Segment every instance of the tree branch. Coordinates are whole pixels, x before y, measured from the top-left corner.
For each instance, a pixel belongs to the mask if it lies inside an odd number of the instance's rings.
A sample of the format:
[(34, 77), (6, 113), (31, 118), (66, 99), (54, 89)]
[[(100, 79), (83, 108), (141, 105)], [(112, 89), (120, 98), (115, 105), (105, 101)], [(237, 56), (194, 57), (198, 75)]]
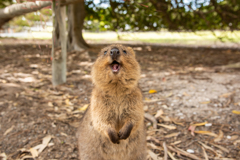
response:
[(38, 1), (35, 3), (36, 2), (31, 2), (19, 3), (11, 5), (2, 9), (0, 9), (0, 27), (5, 23), (12, 19), (13, 18), (17, 16), (19, 16), (32, 12), (37, 11), (43, 8), (51, 5), (52, 3), (49, 1)]

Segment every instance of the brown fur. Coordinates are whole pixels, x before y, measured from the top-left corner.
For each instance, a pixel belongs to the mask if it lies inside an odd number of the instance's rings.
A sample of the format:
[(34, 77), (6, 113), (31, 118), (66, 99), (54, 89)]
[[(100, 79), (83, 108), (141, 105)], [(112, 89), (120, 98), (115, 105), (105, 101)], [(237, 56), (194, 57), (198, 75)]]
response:
[[(146, 139), (144, 123), (144, 114), (142, 100), (142, 95), (140, 90), (138, 87), (138, 81), (140, 77), (140, 67), (135, 58), (135, 54), (132, 48), (119, 45), (111, 45), (101, 50), (99, 56), (93, 66), (92, 71), (92, 76), (94, 87), (92, 94), (90, 107), (89, 107), (81, 121), (78, 133), (79, 155), (81, 160), (146, 160)], [(120, 53), (118, 59), (121, 65), (121, 67), (118, 73), (113, 73), (110, 64), (112, 63), (112, 59), (110, 55), (110, 50), (115, 47), (119, 49)], [(127, 51), (126, 55), (123, 51)]]

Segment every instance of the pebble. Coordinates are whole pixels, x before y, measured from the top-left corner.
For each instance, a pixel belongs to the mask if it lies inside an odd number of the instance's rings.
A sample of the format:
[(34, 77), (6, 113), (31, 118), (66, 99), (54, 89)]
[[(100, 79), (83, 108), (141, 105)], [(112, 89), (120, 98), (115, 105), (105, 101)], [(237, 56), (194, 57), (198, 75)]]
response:
[(151, 126), (151, 123), (149, 122), (145, 125), (147, 126)]
[(177, 113), (178, 116), (182, 116), (184, 114), (180, 112), (181, 113)]
[(148, 106), (147, 105), (143, 107), (144, 111), (148, 111)]
[(205, 124), (206, 127), (208, 127), (212, 126), (212, 123), (209, 123)]
[(187, 152), (190, 153), (194, 153), (194, 150), (191, 149), (187, 149)]
[(211, 117), (211, 119), (217, 119), (221, 117), (219, 116), (213, 116), (215, 117)]

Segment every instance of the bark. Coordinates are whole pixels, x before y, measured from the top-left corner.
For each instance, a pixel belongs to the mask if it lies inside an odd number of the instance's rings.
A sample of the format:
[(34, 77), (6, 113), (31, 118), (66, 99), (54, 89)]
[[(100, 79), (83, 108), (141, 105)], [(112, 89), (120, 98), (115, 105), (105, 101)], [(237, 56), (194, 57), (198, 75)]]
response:
[(68, 49), (69, 51), (73, 50), (82, 51), (85, 49), (89, 48), (89, 46), (85, 41), (82, 34), (83, 27), (84, 23), (84, 19), (86, 15), (86, 13), (83, 0), (79, 1), (77, 2), (79, 3), (70, 4), (68, 7), (68, 44)]
[(61, 0), (61, 6), (65, 5), (64, 6), (71, 4), (79, 3), (80, 2), (85, 0)]
[(2, 9), (0, 9), (0, 29), (1, 27), (1, 26), (13, 18), (17, 16), (19, 16), (32, 12), (34, 12), (43, 8), (51, 5), (52, 3), (48, 1), (40, 1), (36, 2), (29, 2), (14, 4), (9, 6)]
[(66, 65), (67, 53), (67, 46), (66, 27), (65, 17), (66, 13), (66, 7), (64, 6), (60, 6), (60, 4), (55, 4), (57, 3), (53, 1), (53, 3), (52, 7), (55, 14), (53, 22), (54, 30), (53, 29), (52, 40), (52, 82), (54, 86), (61, 84), (66, 82), (66, 75), (67, 69)]

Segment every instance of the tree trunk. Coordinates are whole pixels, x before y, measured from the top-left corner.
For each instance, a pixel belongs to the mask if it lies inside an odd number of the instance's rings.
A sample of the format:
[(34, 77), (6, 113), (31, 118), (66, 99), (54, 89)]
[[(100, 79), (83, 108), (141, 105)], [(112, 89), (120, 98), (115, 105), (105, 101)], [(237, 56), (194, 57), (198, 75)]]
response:
[(53, 5), (52, 6), (54, 13), (55, 17), (54, 15), (53, 24), (54, 28), (52, 36), (52, 82), (54, 86), (61, 84), (66, 82), (66, 75), (67, 69), (66, 65), (67, 53), (67, 48), (66, 29), (66, 21), (65, 23), (66, 7), (64, 6), (60, 6), (59, 2), (53, 1)]
[(7, 22), (11, 20), (13, 18), (17, 16), (19, 16), (32, 12), (34, 12), (43, 8), (51, 5), (51, 2), (43, 1), (44, 2), (39, 1), (37, 2), (29, 2), (14, 4), (9, 6), (2, 9), (0, 9), (0, 28)]
[(82, 35), (82, 32), (84, 23), (84, 19), (86, 15), (84, 4), (84, 0), (81, 0), (76, 3), (68, 5), (68, 41), (67, 46), (69, 51), (73, 50), (82, 51), (85, 49), (89, 48), (89, 46), (85, 41)]

